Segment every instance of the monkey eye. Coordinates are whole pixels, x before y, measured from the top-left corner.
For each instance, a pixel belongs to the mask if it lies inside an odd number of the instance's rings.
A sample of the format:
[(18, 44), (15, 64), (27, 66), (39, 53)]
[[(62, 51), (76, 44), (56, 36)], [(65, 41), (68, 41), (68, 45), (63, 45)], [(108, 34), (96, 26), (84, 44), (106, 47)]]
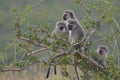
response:
[(62, 26), (58, 28), (60, 29), (58, 30), (63, 30), (65, 28)]

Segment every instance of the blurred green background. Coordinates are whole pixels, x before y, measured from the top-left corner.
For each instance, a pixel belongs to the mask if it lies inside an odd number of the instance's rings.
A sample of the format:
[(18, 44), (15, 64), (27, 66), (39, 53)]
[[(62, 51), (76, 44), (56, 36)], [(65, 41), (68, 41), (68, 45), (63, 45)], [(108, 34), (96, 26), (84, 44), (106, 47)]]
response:
[[(25, 9), (28, 5), (32, 7), (31, 10), (30, 14), (29, 12), (29, 17), (27, 17), (27, 18), (24, 22), (24, 24), (28, 23), (32, 25), (35, 25), (39, 23), (37, 22), (41, 22), (43, 24), (49, 23), (52, 27), (50, 28), (54, 28), (56, 22), (60, 20), (61, 20), (62, 15), (64, 10), (69, 9), (75, 10), (74, 11), (76, 15), (80, 22), (80, 20), (82, 20), (84, 13), (84, 11), (82, 7), (78, 6), (75, 2), (75, 0), (43, 0), (45, 1), (39, 0), (0, 0), (0, 61), (4, 60), (2, 59), (4, 58), (8, 58), (8, 61), (11, 61), (13, 59), (14, 55), (14, 48), (5, 49), (5, 48), (10, 40), (15, 38), (13, 22), (14, 21), (13, 16), (10, 10), (11, 7), (15, 7), (19, 9), (20, 13), (24, 12)], [(119, 23), (120, 21), (120, 12), (119, 12), (114, 15), (116, 15), (115, 18)], [(115, 4), (119, 9), (120, 7), (120, 0), (115, 0), (114, 6)], [(106, 28), (105, 30), (103, 29), (106, 33), (106, 30), (109, 32)], [(119, 49), (120, 47), (120, 42), (119, 44)], [(47, 16), (44, 16), (45, 15)]]

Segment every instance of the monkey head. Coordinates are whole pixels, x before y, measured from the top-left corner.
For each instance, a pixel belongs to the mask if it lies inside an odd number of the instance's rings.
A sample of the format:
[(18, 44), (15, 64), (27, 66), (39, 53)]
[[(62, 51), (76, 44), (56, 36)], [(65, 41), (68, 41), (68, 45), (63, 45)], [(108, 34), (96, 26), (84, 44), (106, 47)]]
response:
[(96, 62), (97, 60), (99, 64), (101, 64), (105, 69), (106, 67), (106, 60), (108, 56), (109, 50), (107, 46), (103, 45), (99, 45), (97, 48), (96, 55)]
[(97, 49), (96, 53), (97, 51), (97, 54), (102, 55), (106, 55), (110, 52), (109, 51), (108, 47), (104, 45), (100, 45)]
[(99, 45), (101, 46), (98, 46), (96, 53), (98, 57), (98, 60), (101, 61), (105, 61), (106, 57), (107, 58), (109, 51), (108, 47), (104, 45)]
[(52, 35), (55, 34), (67, 34), (68, 32), (68, 28), (67, 30), (66, 23), (64, 21), (60, 21), (56, 23), (56, 26), (52, 33)]
[(73, 11), (71, 10), (65, 10), (63, 14), (63, 20), (74, 19), (75, 19), (75, 15)]
[(77, 21), (73, 19), (69, 19), (68, 21), (67, 19), (66, 25), (69, 31), (70, 30), (75, 30), (80, 27), (79, 26), (79, 25)]

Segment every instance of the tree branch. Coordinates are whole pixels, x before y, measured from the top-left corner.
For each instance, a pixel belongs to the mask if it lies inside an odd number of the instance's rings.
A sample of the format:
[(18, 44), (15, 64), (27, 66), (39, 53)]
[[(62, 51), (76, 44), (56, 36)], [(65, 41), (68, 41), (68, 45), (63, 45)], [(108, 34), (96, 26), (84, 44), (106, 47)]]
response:
[(84, 59), (86, 59), (84, 60), (89, 62), (100, 69), (102, 71), (106, 72), (106, 71), (103, 66), (98, 64), (92, 57), (88, 56), (85, 55), (78, 52), (74, 52), (73, 54), (78, 54), (80, 58)]
[[(87, 56), (84, 54), (82, 54), (78, 52), (72, 52), (72, 55), (73, 54), (77, 54), (77, 59), (75, 60), (78, 60), (82, 58), (82, 59), (86, 59), (83, 61), (87, 61), (92, 64), (94, 65), (92, 66), (95, 66), (101, 70), (101, 71), (106, 72), (106, 71), (103, 66), (98, 64), (92, 57), (88, 56)], [(66, 55), (70, 55), (71, 53), (62, 53), (55, 55), (51, 61), (50, 66), (53, 66), (51, 65), (54, 61), (54, 60), (58, 58)], [(83, 65), (77, 64), (77, 67), (79, 65), (79, 67), (83, 72), (83, 68), (82, 66)], [(75, 64), (67, 63), (73, 65)], [(78, 56), (79, 56), (79, 57), (78, 58)]]
[(33, 45), (42, 47), (46, 47), (46, 46), (34, 40), (32, 40), (28, 38), (21, 36), (17, 38), (20, 40), (23, 40), (28, 42), (29, 43), (33, 44)]
[(42, 48), (37, 50), (36, 50), (26, 54), (26, 56), (32, 56), (42, 51), (44, 51), (48, 49), (46, 48)]
[(30, 65), (34, 64), (34, 62), (30, 62), (32, 63), (29, 63), (23, 67), (21, 68), (16, 69), (18, 68), (14, 69), (16, 68), (6, 69), (1, 69), (2, 72), (13, 71), (22, 71), (29, 67)]

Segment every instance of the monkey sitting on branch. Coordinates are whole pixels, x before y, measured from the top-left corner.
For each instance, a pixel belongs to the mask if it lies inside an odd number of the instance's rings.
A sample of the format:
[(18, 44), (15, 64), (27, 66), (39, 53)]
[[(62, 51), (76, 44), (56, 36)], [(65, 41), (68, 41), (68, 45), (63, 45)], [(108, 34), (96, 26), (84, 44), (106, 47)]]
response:
[(99, 64), (101, 64), (105, 69), (106, 67), (106, 60), (108, 56), (109, 52), (109, 50), (107, 46), (103, 45), (99, 45), (97, 48), (96, 53), (96, 59), (98, 63)]

